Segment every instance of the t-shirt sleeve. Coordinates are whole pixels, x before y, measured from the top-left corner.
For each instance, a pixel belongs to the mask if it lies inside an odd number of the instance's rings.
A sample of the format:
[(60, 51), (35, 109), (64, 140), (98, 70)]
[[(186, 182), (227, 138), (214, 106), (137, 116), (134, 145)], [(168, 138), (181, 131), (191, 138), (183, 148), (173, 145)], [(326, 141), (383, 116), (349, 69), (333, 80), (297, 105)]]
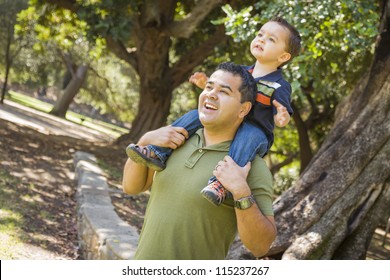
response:
[[(291, 86), (289, 83), (286, 82), (281, 84), (283, 85), (277, 89), (273, 95), (273, 100), (277, 100), (280, 103), (285, 107), (291, 116), (293, 114), (293, 110), (291, 106), (291, 95), (292, 91)], [(277, 114), (277, 111), (275, 106), (273, 106), (273, 113), (274, 115)]]
[(266, 216), (274, 216), (272, 205), (273, 201), (273, 180), (272, 175), (264, 160), (260, 157), (256, 157), (252, 164), (250, 172), (248, 176), (248, 183), (251, 189), (253, 195), (261, 212)]

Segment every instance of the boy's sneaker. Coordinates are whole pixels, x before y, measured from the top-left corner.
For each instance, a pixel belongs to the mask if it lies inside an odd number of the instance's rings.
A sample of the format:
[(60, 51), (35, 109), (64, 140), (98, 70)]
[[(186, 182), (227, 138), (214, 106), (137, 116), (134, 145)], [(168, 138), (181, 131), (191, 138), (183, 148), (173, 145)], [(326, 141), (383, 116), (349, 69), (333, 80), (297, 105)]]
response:
[(204, 198), (205, 198), (212, 203), (217, 206), (218, 206), (225, 200), (229, 193), (218, 180), (215, 180), (207, 185), (201, 192)]
[(166, 165), (156, 156), (152, 155), (152, 151), (146, 146), (139, 146), (134, 144), (131, 144), (126, 148), (126, 152), (129, 158), (135, 162), (143, 165), (153, 169), (157, 171), (161, 171), (165, 169)]

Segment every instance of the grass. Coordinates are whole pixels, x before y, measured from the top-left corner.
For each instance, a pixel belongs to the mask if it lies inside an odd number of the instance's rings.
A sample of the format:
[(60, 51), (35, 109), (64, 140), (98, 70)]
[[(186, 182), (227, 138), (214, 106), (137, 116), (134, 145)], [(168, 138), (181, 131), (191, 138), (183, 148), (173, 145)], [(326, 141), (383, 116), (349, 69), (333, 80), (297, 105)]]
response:
[[(112, 136), (116, 138), (124, 134), (129, 132), (129, 130), (125, 128), (101, 121), (93, 119), (87, 116), (73, 112), (68, 110), (66, 115), (66, 119), (70, 121)], [(25, 106), (45, 113), (49, 113), (54, 106), (51, 104), (37, 99), (14, 91), (10, 90), (6, 97), (10, 100)]]
[(18, 208), (19, 203), (17, 203), (18, 196), (15, 189), (16, 185), (20, 184), (19, 180), (13, 177), (4, 170), (0, 170), (0, 245), (0, 259), (14, 259), (13, 253), (15, 248), (23, 244), (24, 240), (28, 239), (28, 236), (21, 229), (24, 223), (23, 214), (23, 209)]

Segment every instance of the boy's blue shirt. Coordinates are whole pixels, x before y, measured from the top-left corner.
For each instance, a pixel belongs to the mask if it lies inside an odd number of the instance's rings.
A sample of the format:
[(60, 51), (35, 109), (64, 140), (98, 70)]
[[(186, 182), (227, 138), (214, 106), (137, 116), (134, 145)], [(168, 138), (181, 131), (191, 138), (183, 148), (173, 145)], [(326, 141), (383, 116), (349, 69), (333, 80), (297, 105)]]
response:
[[(255, 103), (247, 117), (246, 120), (261, 128), (267, 136), (269, 142), (268, 149), (270, 149), (274, 141), (274, 135), (273, 131), (275, 126), (274, 121), (274, 115), (278, 113), (274, 105), (273, 107), (272, 101), (276, 100), (286, 108), (291, 116), (293, 112), (291, 105), (291, 85), (283, 77), (281, 68), (277, 70), (262, 77), (255, 78), (258, 90)], [(250, 66), (243, 66), (248, 72), (252, 73), (255, 65)]]

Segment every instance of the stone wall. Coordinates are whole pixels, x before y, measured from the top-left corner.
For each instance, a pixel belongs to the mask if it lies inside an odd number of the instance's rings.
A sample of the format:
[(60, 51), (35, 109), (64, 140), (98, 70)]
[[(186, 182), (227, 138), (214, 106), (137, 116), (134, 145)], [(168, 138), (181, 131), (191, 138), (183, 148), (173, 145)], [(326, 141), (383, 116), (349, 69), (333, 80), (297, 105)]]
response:
[(76, 152), (74, 157), (75, 175), (75, 183), (77, 187), (76, 200), (77, 198), (77, 221), (79, 245), (82, 258), (90, 260), (98, 259), (103, 260), (132, 259), (137, 247), (139, 236), (136, 227), (129, 225), (118, 216), (114, 210), (108, 191), (108, 186), (102, 170), (98, 167), (96, 159), (93, 155), (82, 152)]

